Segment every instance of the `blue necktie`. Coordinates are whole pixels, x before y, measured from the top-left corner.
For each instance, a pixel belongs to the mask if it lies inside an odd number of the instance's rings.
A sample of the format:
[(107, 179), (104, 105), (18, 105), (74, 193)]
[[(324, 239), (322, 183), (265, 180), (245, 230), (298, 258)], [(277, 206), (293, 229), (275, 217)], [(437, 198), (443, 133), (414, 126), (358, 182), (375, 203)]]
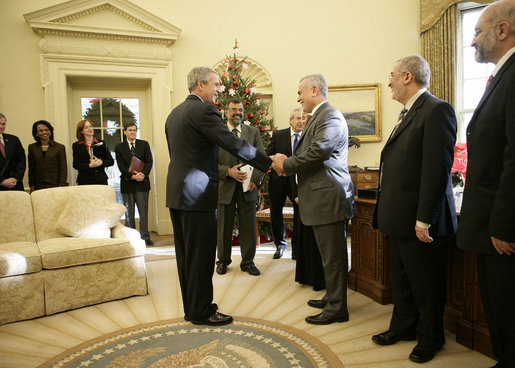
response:
[(295, 154), (296, 149), (298, 144), (298, 140), (299, 134), (297, 133), (295, 133), (295, 139), (294, 137), (293, 147), (292, 154)]

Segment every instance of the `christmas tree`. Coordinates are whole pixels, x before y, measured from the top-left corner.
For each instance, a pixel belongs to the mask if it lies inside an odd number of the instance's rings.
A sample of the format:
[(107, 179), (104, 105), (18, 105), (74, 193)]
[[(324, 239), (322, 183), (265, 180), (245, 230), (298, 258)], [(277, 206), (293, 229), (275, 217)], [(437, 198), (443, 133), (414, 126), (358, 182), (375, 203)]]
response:
[[(245, 57), (239, 57), (239, 50), (238, 43), (236, 40), (232, 56), (227, 56), (223, 62), (224, 71), (220, 74), (221, 80), (220, 93), (216, 102), (217, 108), (225, 119), (224, 112), (225, 108), (230, 100), (236, 98), (242, 102), (244, 109), (244, 123), (256, 127), (260, 132), (263, 144), (266, 150), (270, 142), (271, 135), (274, 130), (273, 119), (268, 119), (268, 103), (263, 102), (261, 96), (256, 90), (256, 81), (249, 77), (243, 76), (244, 72), (249, 67)], [(269, 241), (271, 232), (269, 223), (260, 222), (260, 234), (264, 235)], [(268, 193), (268, 175), (266, 172), (260, 188), (261, 193)], [(265, 208), (269, 207), (269, 198), (263, 199), (261, 197), (257, 208)], [(234, 225), (237, 226), (237, 220)], [(264, 199), (265, 203), (261, 203)]]
[(266, 147), (270, 144), (271, 132), (274, 130), (273, 119), (267, 119), (268, 109), (268, 103), (262, 102), (260, 94), (256, 90), (256, 82), (249, 77), (245, 77), (241, 74), (248, 68), (246, 57), (238, 57), (239, 48), (236, 40), (233, 50), (233, 56), (227, 56), (223, 63), (225, 70), (221, 75), (221, 84), (220, 88), (221, 92), (218, 96), (216, 104), (223, 117), (226, 105), (231, 99), (236, 98), (242, 101), (245, 114), (244, 119), (244, 123), (255, 127), (260, 131), (264, 147)]

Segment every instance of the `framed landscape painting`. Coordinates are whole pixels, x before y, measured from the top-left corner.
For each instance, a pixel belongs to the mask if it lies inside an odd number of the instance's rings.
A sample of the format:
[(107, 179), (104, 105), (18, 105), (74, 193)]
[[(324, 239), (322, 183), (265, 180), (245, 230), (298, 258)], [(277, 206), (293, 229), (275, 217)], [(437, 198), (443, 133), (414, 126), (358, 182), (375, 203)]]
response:
[(381, 92), (379, 83), (375, 84), (348, 85), (336, 86), (328, 86), (329, 95), (328, 98), (331, 105), (339, 110), (344, 116), (347, 122), (349, 129), (349, 136), (357, 137), (362, 142), (372, 142), (381, 141), (381, 107), (380, 100)]

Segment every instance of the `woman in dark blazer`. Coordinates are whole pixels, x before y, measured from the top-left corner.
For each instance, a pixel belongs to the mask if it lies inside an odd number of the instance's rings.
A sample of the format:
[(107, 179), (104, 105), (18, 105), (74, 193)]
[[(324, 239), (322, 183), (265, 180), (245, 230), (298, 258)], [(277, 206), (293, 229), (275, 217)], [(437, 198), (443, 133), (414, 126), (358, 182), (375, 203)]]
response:
[(67, 180), (67, 164), (65, 146), (54, 141), (53, 128), (51, 124), (43, 119), (34, 123), (32, 129), (32, 134), (36, 142), (29, 145), (28, 150), (28, 173), (30, 192), (41, 189), (68, 185)]
[(82, 120), (77, 123), (76, 136), (78, 141), (72, 144), (73, 158), (73, 168), (78, 170), (77, 185), (103, 184), (107, 186), (108, 178), (105, 172), (105, 168), (114, 165), (114, 160), (105, 142), (94, 137), (94, 131), (92, 123), (88, 120)]

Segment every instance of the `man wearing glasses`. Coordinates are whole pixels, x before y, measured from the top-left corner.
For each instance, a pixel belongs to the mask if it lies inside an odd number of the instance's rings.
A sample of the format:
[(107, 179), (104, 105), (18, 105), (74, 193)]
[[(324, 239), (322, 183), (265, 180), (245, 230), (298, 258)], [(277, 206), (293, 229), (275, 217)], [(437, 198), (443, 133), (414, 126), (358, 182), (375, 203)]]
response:
[(379, 194), (372, 224), (390, 239), (392, 262), (392, 286), (394, 298), (394, 307), (389, 329), (371, 338), (377, 345), (391, 345), (397, 342), (418, 339), (418, 343), (409, 356), (410, 360), (419, 363), (430, 361), (445, 343), (443, 317), (446, 294), (446, 257), (448, 236), (455, 234), (457, 223), (451, 177), (457, 123), (452, 105), (433, 96), (427, 91), (430, 79), (430, 68), (426, 61), (418, 55), (411, 55), (398, 60), (389, 76), (393, 99), (401, 103), (404, 107), (392, 132), (381, 153)]
[(477, 269), (482, 300), (494, 353), (499, 360), (495, 367), (515, 367), (515, 190), (515, 0), (503, 0), (488, 6), (479, 17), (472, 45), (476, 50), (475, 57), (476, 61), (482, 63), (490, 62), (496, 65), (488, 82), (485, 92), (475, 110), (467, 129), (468, 162), (467, 175), (457, 241), (461, 249), (477, 252)]

